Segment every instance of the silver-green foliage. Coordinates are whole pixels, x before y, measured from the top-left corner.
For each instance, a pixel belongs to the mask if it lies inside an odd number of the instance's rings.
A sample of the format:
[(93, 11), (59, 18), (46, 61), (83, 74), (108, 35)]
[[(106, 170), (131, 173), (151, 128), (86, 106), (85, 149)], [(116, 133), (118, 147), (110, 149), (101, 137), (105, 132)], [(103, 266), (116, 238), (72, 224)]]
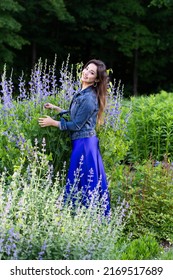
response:
[(65, 183), (65, 176), (64, 171), (57, 173), (56, 179), (52, 180), (52, 168), (49, 163), (45, 154), (45, 142), (40, 153), (35, 145), (31, 161), (22, 173), (24, 157), (21, 157), (21, 164), (15, 170), (10, 180), (5, 172), (1, 175), (0, 184), (0, 259), (97, 259), (119, 259), (125, 247), (125, 243), (116, 250), (116, 244), (122, 235), (123, 230), (127, 216), (124, 216), (126, 209), (126, 202), (120, 203), (108, 219), (101, 215), (99, 211), (99, 204), (97, 208), (89, 207), (88, 209), (78, 206), (74, 215), (70, 205), (67, 206), (63, 205), (63, 191)]

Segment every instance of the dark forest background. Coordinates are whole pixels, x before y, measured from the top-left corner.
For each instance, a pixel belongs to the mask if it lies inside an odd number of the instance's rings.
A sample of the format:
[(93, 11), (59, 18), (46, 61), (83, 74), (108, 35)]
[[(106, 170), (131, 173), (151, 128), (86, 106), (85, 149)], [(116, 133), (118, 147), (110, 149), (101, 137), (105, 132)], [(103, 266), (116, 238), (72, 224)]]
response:
[(161, 90), (173, 91), (173, 0), (73, 0), (4, 0), (0, 0), (0, 68), (1, 74), (5, 63), (8, 70), (13, 69), (13, 75), (18, 76), (23, 72), (29, 75), (32, 68), (41, 56), (42, 60), (48, 59), (48, 63), (53, 64), (55, 53), (57, 56), (57, 67), (61, 67), (62, 62), (66, 60), (70, 53), (70, 63), (75, 64), (81, 62), (85, 63), (92, 58), (102, 59), (106, 63), (107, 67), (113, 69), (113, 77), (123, 82), (125, 89), (125, 96), (139, 95), (146, 94), (155, 93)]

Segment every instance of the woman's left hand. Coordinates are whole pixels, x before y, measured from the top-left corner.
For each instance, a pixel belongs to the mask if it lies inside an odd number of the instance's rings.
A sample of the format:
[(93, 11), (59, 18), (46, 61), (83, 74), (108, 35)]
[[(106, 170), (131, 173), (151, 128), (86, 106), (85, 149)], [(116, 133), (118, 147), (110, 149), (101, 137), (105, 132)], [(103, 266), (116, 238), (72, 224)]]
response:
[(49, 116), (45, 116), (47, 117), (41, 118), (40, 117), (38, 121), (40, 126), (43, 127), (51, 126), (55, 126), (59, 127), (59, 121), (56, 121)]

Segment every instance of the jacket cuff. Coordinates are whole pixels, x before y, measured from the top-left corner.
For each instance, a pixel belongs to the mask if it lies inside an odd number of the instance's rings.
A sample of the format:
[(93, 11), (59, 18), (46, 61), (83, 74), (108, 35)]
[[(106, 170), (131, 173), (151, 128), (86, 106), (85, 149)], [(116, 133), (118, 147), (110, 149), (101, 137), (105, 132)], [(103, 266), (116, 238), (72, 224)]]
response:
[(67, 126), (66, 121), (64, 118), (60, 118), (60, 130), (67, 130)]

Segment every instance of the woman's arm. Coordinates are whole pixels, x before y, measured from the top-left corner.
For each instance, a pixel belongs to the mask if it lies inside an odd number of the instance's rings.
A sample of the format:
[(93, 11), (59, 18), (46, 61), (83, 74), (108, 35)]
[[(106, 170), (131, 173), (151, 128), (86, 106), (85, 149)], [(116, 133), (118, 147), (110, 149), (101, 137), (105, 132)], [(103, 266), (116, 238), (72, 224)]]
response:
[(64, 110), (59, 107), (55, 105), (50, 103), (46, 103), (45, 105), (44, 103), (44, 108), (47, 109), (53, 109), (57, 111), (58, 111), (59, 114), (60, 112)]

